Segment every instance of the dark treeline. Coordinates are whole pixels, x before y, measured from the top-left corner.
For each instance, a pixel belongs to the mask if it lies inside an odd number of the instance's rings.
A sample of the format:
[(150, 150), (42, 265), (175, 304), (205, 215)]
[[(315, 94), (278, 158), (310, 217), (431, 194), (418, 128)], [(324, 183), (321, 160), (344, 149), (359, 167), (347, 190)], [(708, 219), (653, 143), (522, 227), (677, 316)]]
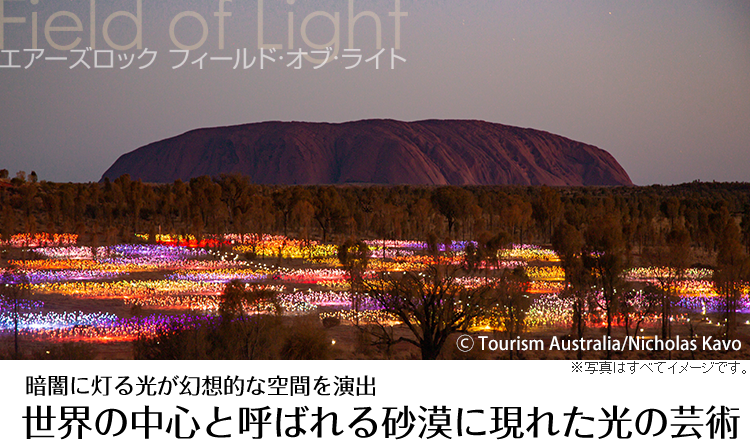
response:
[[(405, 285), (391, 279), (392, 291), (368, 290), (361, 276), (367, 267), (369, 250), (360, 239), (391, 239), (426, 240), (437, 257), (437, 241), (475, 240), (466, 247), (464, 273), (475, 273), (497, 264), (498, 251), (513, 242), (539, 244), (555, 248), (566, 277), (561, 295), (572, 300), (572, 337), (582, 339), (587, 326), (597, 319), (610, 337), (617, 325), (636, 335), (647, 316), (660, 316), (662, 338), (672, 338), (678, 284), (691, 266), (711, 267), (716, 291), (725, 303), (721, 312), (722, 336), (727, 340), (737, 335), (739, 303), (750, 279), (750, 183), (692, 183), (672, 186), (618, 187), (479, 186), (475, 187), (346, 185), (342, 186), (259, 186), (242, 176), (202, 177), (170, 184), (147, 184), (124, 177), (100, 183), (65, 183), (39, 182), (35, 173), (9, 179), (6, 171), (0, 169), (0, 237), (5, 240), (18, 233), (75, 233), (82, 244), (103, 245), (141, 240), (135, 234), (163, 234), (192, 235), (199, 239), (216, 234), (283, 234), (291, 237), (340, 244), (338, 257), (353, 281), (352, 295), (361, 290), (372, 298), (399, 299), (441, 288), (444, 277), (436, 277), (432, 287), (404, 274)], [(229, 305), (256, 301), (261, 291), (234, 292), (250, 295), (225, 303), (223, 325), (203, 334), (207, 347), (216, 347), (223, 334), (243, 334), (244, 345), (227, 346), (227, 353), (254, 353), (254, 347), (294, 358), (301, 349), (293, 345), (265, 347), (259, 321), (229, 314)], [(655, 281), (642, 290), (626, 281), (625, 270), (639, 266), (655, 266)], [(514, 295), (509, 288), (504, 298), (491, 301), (514, 311), (508, 322), (523, 322), (524, 294)], [(414, 334), (435, 334), (440, 346), (419, 344), (425, 357), (436, 358), (447, 336), (422, 329)], [(446, 298), (479, 297), (472, 292), (446, 289)], [(706, 317), (688, 321), (691, 339), (699, 323), (709, 322)], [(504, 325), (509, 336), (520, 333), (522, 326)], [(403, 302), (396, 301), (391, 313), (403, 312)], [(277, 328), (277, 321), (267, 319), (268, 328)], [(225, 323), (250, 323), (234, 329)], [(437, 301), (454, 308), (457, 301)], [(154, 345), (145, 344), (142, 350), (155, 350)]]
[(423, 186), (262, 186), (252, 184), (243, 176), (202, 177), (170, 184), (156, 185), (131, 180), (128, 175), (101, 183), (53, 183), (20, 176), (0, 180), (0, 235), (5, 239), (18, 233), (76, 233), (83, 243), (99, 245), (133, 240), (134, 234), (176, 234), (200, 237), (210, 234), (278, 233), (295, 237), (337, 242), (345, 237), (422, 240), (426, 238), (487, 241), (502, 234), (513, 242), (549, 244), (560, 225), (570, 225), (581, 231), (606, 224), (609, 232), (617, 231), (632, 252), (638, 254), (645, 248), (663, 243), (672, 232), (687, 234), (693, 248), (714, 255), (728, 221), (733, 221), (741, 230), (742, 245), (750, 246), (750, 183), (693, 183), (671, 186), (625, 187), (565, 187), (561, 188), (505, 186), (457, 187)]

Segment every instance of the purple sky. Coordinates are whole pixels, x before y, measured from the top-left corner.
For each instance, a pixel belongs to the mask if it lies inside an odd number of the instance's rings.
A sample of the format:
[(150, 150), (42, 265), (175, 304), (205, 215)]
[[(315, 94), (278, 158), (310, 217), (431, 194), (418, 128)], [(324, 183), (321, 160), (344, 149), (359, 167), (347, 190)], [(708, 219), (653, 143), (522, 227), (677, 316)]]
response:
[[(115, 51), (115, 69), (68, 68), (79, 55), (53, 50), (46, 41), (44, 25), (53, 13), (69, 10), (80, 18), (84, 32), (52, 33), (53, 40), (62, 45), (81, 37), (77, 50), (90, 46), (89, 0), (5, 1), (5, 17), (26, 17), (26, 24), (5, 23), (4, 49), (31, 49), (32, 12), (38, 12), (38, 46), (49, 56), (69, 56), (70, 62), (38, 60), (28, 69), (0, 69), (0, 169), (36, 171), (41, 179), (57, 181), (95, 181), (124, 152), (195, 128), (270, 120), (343, 121), (371, 118), (414, 120), (433, 118), (477, 119), (545, 130), (606, 149), (618, 159), (636, 184), (675, 183), (695, 180), (750, 181), (750, 2), (677, 0), (641, 1), (403, 0), (400, 55), (408, 60), (390, 71), (390, 51), (394, 44), (394, 1), (354, 0), (354, 12), (374, 11), (381, 20), (383, 53), (378, 71), (371, 62), (346, 70), (353, 61), (340, 59), (316, 70), (307, 62), (300, 71), (287, 66), (287, 13), (294, 12), (295, 47), (313, 51), (301, 38), (301, 22), (314, 11), (340, 14), (340, 56), (348, 45), (348, 1), (342, 0), (265, 0), (265, 40), (284, 44), (281, 61), (233, 71), (234, 62), (208, 61), (208, 57), (235, 56), (238, 49), (247, 47), (249, 56), (258, 56), (258, 0), (225, 1), (225, 50), (219, 50), (218, 1), (143, 1), (143, 46), (158, 53), (152, 66), (140, 71), (143, 60), (135, 60), (130, 68), (121, 71), (117, 55), (138, 56), (143, 50)], [(171, 69), (182, 60), (168, 34), (173, 17), (186, 10), (205, 16), (209, 37), (181, 69)], [(96, 50), (110, 49), (101, 32), (106, 17), (119, 10), (136, 13), (136, 0), (110, 1), (96, 1)], [(375, 54), (374, 19), (363, 16), (354, 28), (355, 45), (366, 58)], [(181, 44), (196, 44), (202, 35), (199, 21), (187, 16), (175, 26), (176, 37)], [(135, 37), (135, 25), (122, 16), (111, 21), (109, 34), (115, 44), (125, 45)], [(306, 30), (314, 44), (330, 40), (334, 30), (329, 19), (320, 16), (310, 19)], [(14, 64), (28, 64), (30, 53), (13, 54)], [(70, 17), (58, 17), (53, 26), (75, 26)], [(189, 63), (207, 52), (203, 70)], [(3, 53), (0, 64), (8, 64), (8, 54)], [(93, 53), (84, 58), (93, 68)]]

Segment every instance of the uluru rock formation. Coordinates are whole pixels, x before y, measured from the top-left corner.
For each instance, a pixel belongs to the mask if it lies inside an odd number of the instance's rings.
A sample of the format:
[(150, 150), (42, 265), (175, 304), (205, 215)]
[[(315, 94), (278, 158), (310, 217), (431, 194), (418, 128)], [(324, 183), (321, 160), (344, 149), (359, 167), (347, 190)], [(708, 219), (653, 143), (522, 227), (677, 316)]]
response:
[(153, 143), (121, 156), (101, 177), (114, 179), (124, 174), (148, 182), (165, 183), (206, 175), (215, 176), (234, 173), (244, 174), (257, 184), (411, 184), (490, 185), (501, 184), (562, 186), (567, 185), (633, 185), (628, 174), (611, 155), (602, 149), (542, 131), (471, 120), (430, 120), (414, 122), (387, 120), (365, 120), (345, 123), (268, 122), (194, 130), (172, 138)]

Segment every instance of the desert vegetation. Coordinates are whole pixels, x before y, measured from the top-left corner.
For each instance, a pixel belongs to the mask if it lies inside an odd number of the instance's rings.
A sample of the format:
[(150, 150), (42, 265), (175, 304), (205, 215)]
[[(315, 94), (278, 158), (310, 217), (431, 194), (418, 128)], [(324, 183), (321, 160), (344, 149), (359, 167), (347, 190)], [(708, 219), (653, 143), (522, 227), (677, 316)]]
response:
[[(750, 275), (750, 184), (693, 183), (666, 187), (426, 186), (259, 186), (238, 175), (199, 178), (171, 184), (146, 184), (123, 176), (109, 182), (78, 184), (40, 181), (34, 173), (12, 177), (0, 171), (0, 243), (2, 258), (2, 350), (6, 358), (188, 358), (249, 359), (547, 357), (573, 358), (672, 357), (748, 357), (748, 279)], [(455, 338), (462, 334), (485, 335), (510, 342), (519, 338), (620, 339), (631, 336), (742, 341), (743, 350), (634, 352), (618, 350), (547, 352), (512, 349), (486, 353), (456, 351)]]

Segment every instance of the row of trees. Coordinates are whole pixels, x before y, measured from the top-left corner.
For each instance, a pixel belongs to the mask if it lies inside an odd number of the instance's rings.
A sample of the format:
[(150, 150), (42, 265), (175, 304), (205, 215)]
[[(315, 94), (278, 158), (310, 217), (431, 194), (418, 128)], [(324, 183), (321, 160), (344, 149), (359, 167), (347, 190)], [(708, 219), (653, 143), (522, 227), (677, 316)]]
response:
[[(383, 346), (388, 353), (393, 345), (403, 342), (416, 346), (424, 359), (437, 359), (452, 334), (466, 331), (482, 322), (489, 322), (510, 341), (521, 335), (526, 326), (525, 318), (531, 302), (528, 292), (528, 281), (522, 269), (488, 271), (487, 267), (497, 266), (497, 249), (508, 245), (499, 236), (491, 241), (468, 247), (463, 265), (453, 266), (434, 246), (429, 250), (433, 255), (433, 265), (421, 272), (381, 273), (375, 278), (363, 278), (370, 256), (366, 243), (349, 239), (339, 246), (339, 260), (351, 280), (352, 310), (358, 312), (364, 299), (390, 317), (356, 318), (354, 325), (376, 345)], [(676, 289), (694, 258), (687, 232), (677, 224), (666, 235), (663, 242), (650, 248), (644, 258), (659, 268), (656, 272), (656, 284), (645, 288), (626, 282), (624, 275), (632, 260), (615, 216), (605, 214), (582, 229), (564, 222), (555, 227), (553, 245), (560, 257), (566, 280), (563, 296), (568, 297), (572, 306), (572, 338), (585, 338), (586, 327), (594, 323), (603, 323), (607, 336), (612, 336), (615, 323), (624, 328), (626, 335), (636, 334), (646, 318), (656, 316), (661, 318), (661, 336), (665, 339), (673, 337), (674, 304), (678, 297)], [(750, 278), (750, 259), (741, 244), (739, 226), (730, 217), (719, 240), (714, 279), (719, 293), (724, 301), (723, 322), (724, 337), (728, 340), (736, 337), (739, 302)], [(482, 275), (486, 283), (475, 287), (467, 287), (457, 283), (458, 277), (468, 275)], [(393, 331), (393, 320), (404, 326), (400, 332)]]
[(621, 231), (625, 245), (637, 252), (651, 246), (660, 246), (671, 232), (678, 228), (688, 235), (691, 245), (709, 252), (716, 252), (728, 218), (741, 222), (741, 240), (746, 249), (750, 249), (750, 184), (695, 183), (668, 187), (594, 187), (572, 188), (526, 187), (304, 186), (260, 186), (251, 184), (245, 176), (227, 175), (215, 178), (203, 177), (162, 185), (144, 184), (125, 175), (111, 182), (81, 184), (26, 181), (17, 177), (9, 187), (0, 187), (0, 235), (5, 238), (16, 233), (53, 232), (77, 233), (85, 240), (107, 243), (131, 239), (135, 233), (167, 233), (201, 235), (227, 233), (278, 233), (328, 241), (350, 236), (371, 238), (422, 239), (431, 233), (443, 238), (479, 240), (503, 232), (514, 242), (550, 243), (559, 224), (564, 223), (583, 230), (596, 218), (611, 217)]
[[(215, 178), (203, 177), (167, 185), (144, 184), (125, 176), (98, 184), (58, 184), (17, 178), (0, 189), (0, 233), (4, 239), (17, 232), (75, 232), (93, 244), (132, 240), (134, 233), (220, 234), (225, 233), (273, 233), (340, 242), (346, 237), (389, 239), (426, 239), (435, 253), (438, 237), (473, 240), (478, 244), (469, 246), (463, 272), (478, 271), (483, 262), (497, 257), (497, 250), (513, 242), (534, 242), (552, 245), (560, 255), (566, 278), (565, 294), (573, 301), (573, 335), (581, 338), (594, 313), (601, 314), (609, 336), (616, 321), (624, 321), (626, 330), (641, 323), (644, 316), (659, 311), (662, 337), (670, 337), (676, 288), (687, 268), (698, 263), (713, 266), (716, 285), (724, 300), (725, 337), (731, 338), (737, 327), (737, 307), (750, 272), (750, 184), (697, 183), (667, 187), (569, 188), (528, 187), (292, 186), (253, 186), (245, 177), (232, 175)], [(360, 326), (385, 344), (404, 341), (419, 347), (424, 358), (436, 358), (449, 335), (464, 330), (489, 310), (500, 315), (509, 338), (523, 327), (524, 280), (520, 274), (507, 272), (492, 275), (492, 284), (471, 290), (455, 284), (453, 275), (440, 266), (425, 274), (409, 273), (367, 282), (362, 276), (370, 259), (365, 245), (353, 239), (340, 246), (339, 259), (351, 275), (354, 309), (359, 309), (363, 293), (401, 321), (413, 336), (395, 336), (384, 326), (365, 322)], [(253, 347), (262, 347), (264, 328), (254, 316), (238, 312), (267, 301), (264, 291), (231, 284), (225, 293), (221, 324), (211, 335), (211, 348), (232, 342), (222, 352), (243, 354), (236, 357), (257, 357)], [(623, 271), (636, 264), (666, 267), (657, 274), (658, 286), (639, 302), (623, 282)], [(222, 334), (239, 334), (243, 338), (225, 338)]]
[[(647, 287), (640, 297), (635, 297), (634, 289), (624, 281), (624, 271), (632, 265), (632, 254), (614, 215), (605, 215), (590, 222), (584, 229), (565, 223), (560, 224), (553, 237), (553, 246), (560, 258), (565, 274), (566, 287), (563, 293), (572, 300), (574, 335), (578, 338), (583, 337), (589, 314), (599, 309), (606, 315), (607, 336), (611, 335), (614, 319), (621, 319), (629, 333), (631, 316), (636, 316), (636, 331), (646, 316), (653, 314), (661, 316), (661, 338), (672, 338), (673, 306), (679, 298), (677, 290), (678, 283), (684, 279), (686, 270), (695, 264), (694, 248), (691, 244), (689, 234), (681, 223), (668, 226), (664, 234), (641, 255), (642, 263), (655, 267), (656, 284)], [(732, 217), (727, 217), (716, 244), (717, 249), (713, 280), (723, 301), (724, 336), (728, 340), (734, 337), (737, 329), (737, 317), (744, 286), (750, 281), (750, 258), (743, 245), (740, 227)]]
[[(359, 284), (369, 299), (407, 328), (410, 336), (395, 337), (393, 329), (376, 320), (355, 324), (363, 331), (375, 337), (376, 341), (387, 346), (403, 341), (418, 347), (424, 359), (436, 359), (451, 334), (465, 331), (479, 322), (490, 320), (510, 341), (524, 331), (526, 314), (531, 303), (527, 290), (528, 282), (523, 269), (487, 271), (482, 269), (496, 263), (497, 253), (491, 243), (479, 243), (476, 248), (468, 249), (463, 266), (455, 267), (441, 263), (440, 255), (435, 254), (435, 265), (420, 273), (382, 274), (377, 279), (361, 281), (361, 273), (366, 269), (367, 261), (356, 243), (349, 241), (340, 246), (339, 258), (343, 267), (349, 271), (353, 286)], [(564, 222), (554, 227), (553, 246), (560, 257), (565, 276), (563, 296), (570, 299), (572, 316), (571, 336), (577, 339), (584, 338), (587, 326), (596, 322), (603, 323), (607, 336), (612, 336), (615, 323), (624, 328), (626, 335), (636, 334), (646, 318), (656, 316), (661, 318), (661, 336), (665, 339), (673, 337), (674, 304), (678, 300), (677, 287), (694, 259), (688, 233), (678, 224), (671, 228), (659, 244), (651, 247), (643, 258), (656, 267), (656, 284), (646, 286), (625, 282), (625, 271), (631, 266), (632, 258), (616, 217), (611, 214), (595, 219), (582, 229)], [(722, 318), (724, 336), (727, 341), (737, 337), (740, 300), (750, 280), (750, 258), (741, 243), (740, 229), (734, 219), (728, 218), (718, 242), (714, 281), (723, 303)], [(483, 270), (485, 284), (471, 288), (457, 284), (457, 276), (477, 274)]]

